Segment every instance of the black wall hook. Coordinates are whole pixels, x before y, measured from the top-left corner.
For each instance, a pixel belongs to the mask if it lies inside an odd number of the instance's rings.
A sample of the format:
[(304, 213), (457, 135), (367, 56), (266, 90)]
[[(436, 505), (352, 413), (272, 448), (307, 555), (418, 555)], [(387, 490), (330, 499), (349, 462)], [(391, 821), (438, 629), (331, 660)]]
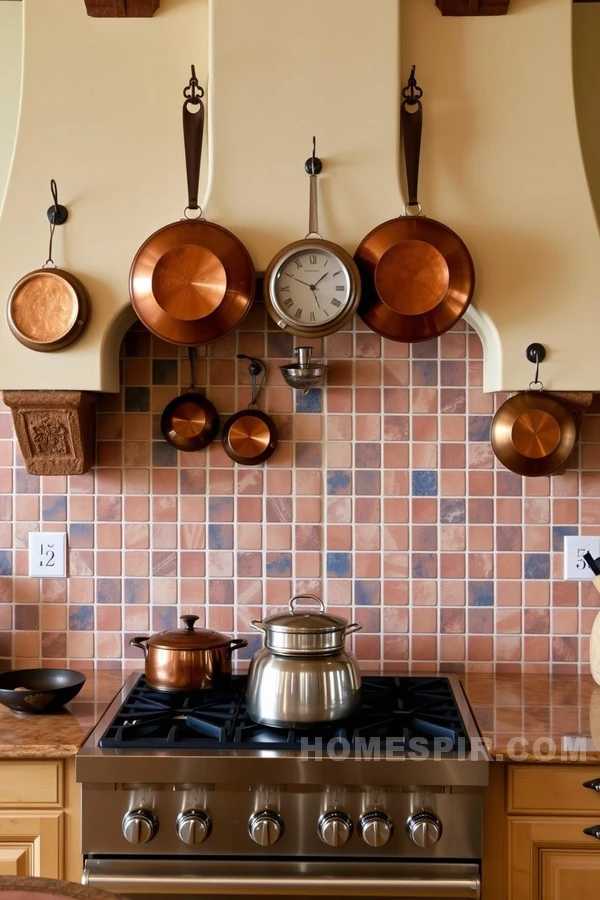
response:
[(58, 193), (56, 181), (51, 178), (50, 185), (51, 193), (54, 202), (52, 206), (47, 209), (47, 217), (51, 225), (55, 226), (64, 224), (68, 218), (68, 211), (66, 207), (58, 203)]
[(322, 168), (322, 162), (316, 155), (316, 137), (313, 135), (313, 143), (312, 156), (307, 159), (304, 166), (306, 173), (312, 176), (321, 174)]
[(528, 360), (536, 365), (535, 378), (530, 384), (531, 385), (542, 384), (539, 378), (540, 363), (547, 357), (545, 346), (537, 342), (529, 345), (526, 349), (526, 356)]

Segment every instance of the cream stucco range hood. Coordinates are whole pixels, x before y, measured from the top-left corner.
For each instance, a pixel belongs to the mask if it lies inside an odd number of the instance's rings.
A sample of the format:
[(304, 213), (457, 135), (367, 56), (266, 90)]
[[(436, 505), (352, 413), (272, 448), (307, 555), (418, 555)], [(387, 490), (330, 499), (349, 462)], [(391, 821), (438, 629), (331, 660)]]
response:
[(420, 1), (308, 0), (300, 5), (289, 0), (164, 0), (152, 19), (95, 19), (87, 16), (82, 0), (25, 0), (25, 65), (19, 132), (0, 225), (0, 297), (6, 297), (14, 281), (41, 261), (47, 238), (45, 209), (48, 178), (55, 177), (72, 215), (56, 246), (57, 259), (85, 281), (93, 298), (91, 327), (76, 345), (50, 357), (27, 350), (13, 339), (0, 315), (0, 389), (118, 390), (118, 345), (132, 317), (127, 294), (128, 267), (138, 245), (156, 228), (179, 217), (185, 200), (179, 98), (192, 61), (208, 86), (209, 125), (206, 215), (233, 230), (247, 245), (260, 272), (280, 245), (305, 234), (306, 183), (302, 168), (314, 132), (327, 168), (323, 176), (322, 231), (351, 251), (374, 225), (401, 212), (398, 169), (398, 105), (400, 81), (415, 61), (427, 100), (421, 195), (426, 211), (458, 231), (470, 247), (477, 270), (477, 292), (468, 317), (482, 336), (485, 348), (485, 390), (519, 389), (531, 379), (524, 347), (536, 340), (548, 347), (543, 379), (549, 389), (600, 390), (594, 328), (576, 325), (593, 310), (600, 276), (600, 242), (579, 146), (571, 73), (571, 0), (513, 0), (508, 17), (443, 18), (433, 3)]

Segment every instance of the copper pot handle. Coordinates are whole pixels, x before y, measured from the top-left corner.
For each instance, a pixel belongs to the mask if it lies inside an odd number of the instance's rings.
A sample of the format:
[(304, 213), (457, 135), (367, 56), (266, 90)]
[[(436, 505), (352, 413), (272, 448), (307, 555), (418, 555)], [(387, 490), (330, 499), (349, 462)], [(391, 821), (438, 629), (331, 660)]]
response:
[(418, 215), (422, 211), (418, 199), (418, 184), (423, 115), (421, 102), (422, 90), (418, 87), (414, 74), (415, 69), (413, 65), (407, 88), (403, 88), (403, 98), (401, 106), (401, 128), (407, 179), (408, 201), (405, 206), (405, 215), (410, 215), (409, 209), (416, 209)]
[(233, 639), (229, 644), (229, 652), (228, 657), (229, 655), (229, 659), (235, 650), (240, 649), (248, 645), (248, 641), (244, 639)]
[[(204, 93), (197, 80), (194, 66), (192, 66), (192, 76), (189, 84), (184, 91), (185, 101), (183, 105), (183, 126), (187, 181), (188, 187), (188, 204), (185, 213), (189, 210), (200, 211), (200, 218), (203, 210), (198, 206), (198, 192), (201, 163), (205, 110), (202, 100)], [(198, 108), (192, 112), (193, 106)]]
[(345, 631), (345, 635), (346, 635), (362, 630), (363, 626), (361, 623), (356, 622), (351, 624), (347, 627)]
[(131, 638), (129, 642), (130, 646), (134, 646), (142, 650), (145, 658), (147, 659), (148, 655), (148, 650), (147, 643), (150, 639), (149, 637), (137, 636), (138, 637)]

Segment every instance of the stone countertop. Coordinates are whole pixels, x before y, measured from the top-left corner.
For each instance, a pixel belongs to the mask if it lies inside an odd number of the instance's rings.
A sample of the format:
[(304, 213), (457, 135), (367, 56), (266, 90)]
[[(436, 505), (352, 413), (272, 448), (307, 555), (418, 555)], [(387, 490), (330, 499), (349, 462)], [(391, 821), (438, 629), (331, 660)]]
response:
[(0, 759), (29, 758), (66, 758), (76, 754), (127, 678), (127, 674), (119, 670), (90, 670), (85, 672), (87, 679), (80, 693), (57, 714), (47, 714), (23, 715), (15, 713), (0, 704)]
[(7, 900), (43, 900), (43, 897), (50, 897), (54, 900), (114, 900), (115, 895), (89, 886), (54, 879), (38, 877), (0, 877), (0, 897)]
[[(585, 762), (598, 763), (600, 759), (600, 688), (587, 673), (582, 675), (509, 674), (511, 675), (467, 673), (459, 677), (480, 730), (494, 759), (509, 762)], [(574, 743), (578, 737), (580, 742), (578, 751), (569, 753), (563, 744), (565, 735)]]

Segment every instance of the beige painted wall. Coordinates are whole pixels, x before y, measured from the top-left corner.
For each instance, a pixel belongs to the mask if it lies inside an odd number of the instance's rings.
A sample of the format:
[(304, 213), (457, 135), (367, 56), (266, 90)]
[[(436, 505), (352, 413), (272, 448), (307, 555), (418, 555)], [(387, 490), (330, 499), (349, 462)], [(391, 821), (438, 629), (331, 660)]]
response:
[(0, 209), (2, 204), (11, 161), (16, 133), (20, 94), (22, 59), (22, 18), (23, 4), (17, 0), (1, 0), (0, 5)]
[(584, 161), (590, 189), (597, 215), (600, 211), (600, 3), (579, 3), (573, 5), (573, 70), (578, 123)]
[(431, 0), (381, 0), (369, 7), (361, 0), (306, 0), (306, 17), (291, 0), (164, 0), (158, 15), (148, 20), (89, 19), (80, 0), (26, 0), (24, 97), (15, 159), (0, 225), (0, 296), (6, 296), (15, 280), (46, 258), (48, 182), (54, 176), (72, 217), (57, 238), (56, 259), (86, 282), (94, 302), (91, 327), (77, 345), (49, 358), (18, 346), (0, 315), (0, 388), (117, 389), (117, 345), (130, 314), (126, 278), (136, 248), (153, 230), (179, 217), (185, 202), (180, 114), (181, 88), (193, 60), (203, 81), (210, 70), (206, 215), (240, 234), (261, 271), (279, 246), (306, 233), (307, 184), (301, 168), (314, 132), (327, 167), (322, 186), (322, 232), (352, 250), (374, 225), (400, 212), (403, 198), (398, 188), (398, 88), (415, 61), (426, 102), (421, 197), (426, 213), (454, 227), (466, 241), (476, 262), (477, 290), (469, 317), (485, 343), (485, 389), (522, 389), (533, 377), (524, 349), (533, 340), (549, 348), (541, 376), (549, 389), (600, 389), (595, 328), (587, 325), (596, 308), (600, 271), (600, 239), (581, 154), (573, 93), (571, 46), (572, 0), (514, 0), (506, 17), (443, 18)]

